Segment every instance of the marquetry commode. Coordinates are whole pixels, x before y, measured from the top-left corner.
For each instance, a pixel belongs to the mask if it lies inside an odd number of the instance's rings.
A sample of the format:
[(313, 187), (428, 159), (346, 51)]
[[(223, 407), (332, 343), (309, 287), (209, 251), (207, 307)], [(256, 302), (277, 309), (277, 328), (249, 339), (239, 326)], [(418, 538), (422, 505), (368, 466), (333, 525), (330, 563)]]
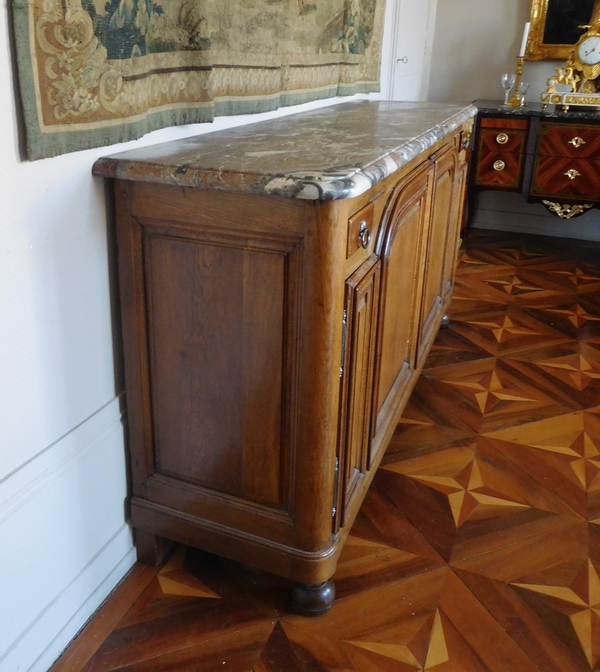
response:
[(114, 181), (132, 482), (131, 515), (140, 560), (157, 563), (171, 539), (268, 570), (294, 580), (293, 603), (298, 612), (314, 615), (333, 603), (332, 577), (343, 544), (423, 364), (450, 301), (466, 178), (466, 154), (475, 108), (462, 106), (358, 101), (100, 159), (93, 172)]
[(592, 110), (562, 112), (550, 109), (543, 111), (540, 104), (529, 104), (525, 107), (516, 109), (505, 108), (499, 103), (491, 101), (474, 101), (479, 113), (474, 138), (469, 186), (470, 204), (474, 203), (475, 193), (489, 189), (519, 192), (528, 202), (541, 202), (553, 213), (564, 219), (578, 216), (590, 209), (600, 207), (600, 112)]

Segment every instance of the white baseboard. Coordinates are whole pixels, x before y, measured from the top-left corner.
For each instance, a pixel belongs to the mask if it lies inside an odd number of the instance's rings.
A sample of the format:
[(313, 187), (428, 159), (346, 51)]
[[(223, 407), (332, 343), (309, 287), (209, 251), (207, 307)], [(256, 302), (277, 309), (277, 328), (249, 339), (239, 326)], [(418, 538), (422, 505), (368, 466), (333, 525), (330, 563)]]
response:
[(0, 482), (0, 603), (0, 672), (45, 672), (56, 658), (130, 568), (135, 560), (130, 529), (125, 522), (126, 479), (125, 452), (118, 399), (114, 399), (78, 427)]
[[(64, 591), (48, 606), (22, 635), (16, 645), (0, 663), (0, 670), (12, 671), (47, 672), (76, 635), (136, 562), (135, 550), (132, 546), (131, 532), (129, 526), (123, 525), (114, 538), (109, 541)], [(57, 631), (49, 643), (47, 638)], [(98, 585), (98, 577), (105, 577)], [(86, 594), (88, 599), (81, 601)], [(73, 615), (65, 622), (69, 614)]]

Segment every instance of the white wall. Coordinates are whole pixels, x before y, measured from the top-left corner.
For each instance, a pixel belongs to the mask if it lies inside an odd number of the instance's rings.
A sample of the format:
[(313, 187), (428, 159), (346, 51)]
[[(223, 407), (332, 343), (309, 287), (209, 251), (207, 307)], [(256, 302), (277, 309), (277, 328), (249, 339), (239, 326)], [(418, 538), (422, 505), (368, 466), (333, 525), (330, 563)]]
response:
[[(89, 173), (95, 159), (109, 152), (207, 132), (341, 101), (331, 100), (253, 117), (220, 119), (212, 125), (191, 126), (155, 132), (136, 142), (114, 147), (86, 151), (32, 163), (20, 160), (6, 7), (0, 18), (0, 136), (0, 656), (0, 672), (45, 671), (135, 561), (130, 531), (124, 520), (126, 485), (123, 437), (113, 363), (106, 215), (103, 183)], [(389, 16), (394, 2), (388, 1), (381, 82), (389, 82), (390, 47)], [(384, 98), (388, 91), (366, 97)]]
[(528, 19), (530, 0), (438, 0), (430, 80), (429, 99), (439, 101), (470, 101), (476, 98), (498, 99), (502, 93), (500, 79), (503, 72), (514, 72), (515, 62), (521, 42), (524, 24)]
[[(525, 22), (529, 20), (530, 0), (437, 0), (437, 10), (428, 97), (431, 101), (468, 102), (477, 99), (502, 100), (503, 92), (500, 81), (503, 72), (515, 72), (516, 60), (521, 44)], [(537, 101), (541, 92), (546, 88), (546, 81), (559, 63), (554, 61), (528, 62), (524, 64), (524, 80), (530, 83), (529, 100)]]
[[(437, 12), (428, 99), (433, 101), (468, 102), (477, 99), (501, 100), (503, 96), (500, 80), (503, 72), (515, 72), (517, 57), (521, 43), (524, 25), (529, 17), (530, 0), (438, 0)], [(600, 211), (594, 210), (570, 221), (563, 221), (549, 214), (543, 205), (528, 204), (518, 196), (496, 192), (484, 192), (479, 198), (472, 225), (476, 227), (596, 240), (600, 240)], [(525, 62), (523, 80), (530, 82), (529, 101), (539, 101), (539, 95), (546, 87), (546, 81), (559, 63), (554, 61)]]

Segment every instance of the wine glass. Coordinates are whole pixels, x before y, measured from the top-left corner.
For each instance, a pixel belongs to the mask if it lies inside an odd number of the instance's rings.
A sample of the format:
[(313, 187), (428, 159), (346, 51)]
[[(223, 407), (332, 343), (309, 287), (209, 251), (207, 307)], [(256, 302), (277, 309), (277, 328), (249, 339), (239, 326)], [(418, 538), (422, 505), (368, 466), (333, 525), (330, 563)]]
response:
[(507, 106), (509, 99), (510, 92), (515, 84), (516, 78), (515, 74), (504, 73), (506, 74), (502, 74), (501, 80), (502, 86), (505, 92), (504, 105)]
[(524, 82), (520, 82), (518, 88), (518, 93), (520, 101), (520, 105), (521, 107), (525, 106), (525, 97), (529, 87), (529, 83)]

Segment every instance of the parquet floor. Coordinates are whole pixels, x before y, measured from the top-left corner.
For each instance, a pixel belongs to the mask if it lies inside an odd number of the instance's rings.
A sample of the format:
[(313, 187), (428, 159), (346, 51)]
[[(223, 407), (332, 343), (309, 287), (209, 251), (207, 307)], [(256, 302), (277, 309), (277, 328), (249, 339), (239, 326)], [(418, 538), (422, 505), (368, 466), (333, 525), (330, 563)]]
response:
[(415, 672), (581, 672), (600, 669), (600, 244), (506, 234), (473, 232), (459, 268), (449, 328), (442, 330), (344, 549), (336, 577), (337, 601), (329, 613), (313, 620), (289, 612), (287, 581), (192, 549), (180, 548), (159, 572), (140, 565), (54, 667), (52, 672), (214, 672)]

